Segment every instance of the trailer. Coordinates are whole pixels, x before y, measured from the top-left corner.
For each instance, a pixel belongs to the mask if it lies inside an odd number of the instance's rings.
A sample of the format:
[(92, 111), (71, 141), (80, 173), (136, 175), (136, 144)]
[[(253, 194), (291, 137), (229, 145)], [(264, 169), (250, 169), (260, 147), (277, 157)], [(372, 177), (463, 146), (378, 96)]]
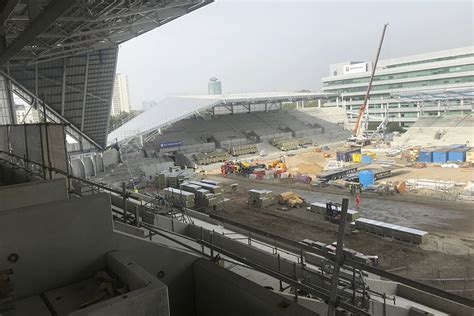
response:
[(321, 173), (317, 175), (317, 178), (322, 182), (326, 182), (331, 180), (335, 180), (344, 178), (345, 175), (356, 173), (358, 170), (359, 166), (352, 166), (350, 167), (345, 167), (327, 171)]

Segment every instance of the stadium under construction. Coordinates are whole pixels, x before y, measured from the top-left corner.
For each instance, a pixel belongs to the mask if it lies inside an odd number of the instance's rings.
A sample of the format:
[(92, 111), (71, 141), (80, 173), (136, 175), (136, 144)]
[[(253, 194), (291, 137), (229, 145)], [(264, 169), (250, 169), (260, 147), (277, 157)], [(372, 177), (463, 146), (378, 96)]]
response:
[[(169, 97), (109, 133), (108, 128), (114, 76), (120, 44), (211, 3), (207, 1), (74, 1), (66, 0), (26, 1), (10, 0), (0, 4), (0, 26), (5, 30), (4, 47), (0, 47), (0, 296), (1, 315), (459, 315), (473, 315), (474, 282), (472, 278), (473, 220), (473, 135), (465, 130), (474, 124), (472, 114), (420, 117), (404, 133), (388, 131), (383, 122), (376, 131), (365, 130), (354, 141), (352, 115), (339, 106), (324, 106), (340, 96), (336, 93), (286, 92), (198, 95)], [(15, 116), (14, 99), (19, 99), (36, 114), (37, 122), (24, 124)], [(472, 103), (473, 90), (462, 96), (464, 105)]]

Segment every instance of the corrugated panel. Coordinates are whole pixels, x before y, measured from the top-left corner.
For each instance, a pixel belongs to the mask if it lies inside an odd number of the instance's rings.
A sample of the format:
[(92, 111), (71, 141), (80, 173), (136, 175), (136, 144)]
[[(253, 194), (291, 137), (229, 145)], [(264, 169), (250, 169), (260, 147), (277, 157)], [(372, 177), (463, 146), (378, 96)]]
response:
[[(89, 53), (86, 99), (84, 114), (84, 123), (82, 127), (82, 119), (86, 69), (87, 61), (87, 55), (77, 56), (38, 64), (38, 95), (52, 108), (81, 130), (88, 136), (99, 144), (105, 146), (113, 85), (118, 48), (99, 50)], [(35, 65), (31, 66), (20, 66), (12, 67), (11, 72), (12, 77), (32, 92), (36, 92), (35, 77)], [(62, 105), (62, 86), (64, 66), (66, 70), (66, 89), (64, 97), (64, 109)]]

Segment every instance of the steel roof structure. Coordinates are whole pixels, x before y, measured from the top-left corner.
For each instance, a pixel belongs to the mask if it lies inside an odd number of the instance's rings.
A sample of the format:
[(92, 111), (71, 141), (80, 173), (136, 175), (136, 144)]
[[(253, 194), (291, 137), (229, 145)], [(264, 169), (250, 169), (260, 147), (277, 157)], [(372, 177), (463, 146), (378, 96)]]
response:
[(268, 92), (264, 93), (231, 94), (215, 95), (197, 95), (168, 97), (161, 101), (155, 106), (135, 117), (110, 133), (107, 140), (108, 144), (121, 141), (138, 136), (143, 136), (166, 127), (180, 120), (205, 113), (206, 111), (218, 108), (222, 108), (228, 110), (229, 115), (233, 113), (233, 107), (238, 106), (245, 107), (246, 111), (251, 112), (253, 104), (268, 104), (267, 110), (275, 109), (279, 109), (282, 102), (295, 102), (309, 100), (325, 99), (333, 95), (326, 93), (298, 92)]
[(5, 0), (0, 2), (0, 65), (7, 77), (31, 92), (45, 103), (49, 110), (72, 125), (97, 147), (103, 147), (106, 142), (113, 86), (119, 44), (138, 36), (212, 2), (211, 0), (32, 0)]
[(474, 99), (474, 88), (470, 87), (465, 88), (440, 89), (430, 90), (432, 89), (423, 90), (419, 90), (407, 92), (391, 93), (391, 97), (397, 98), (404, 101), (441, 101), (445, 100), (466, 99)]

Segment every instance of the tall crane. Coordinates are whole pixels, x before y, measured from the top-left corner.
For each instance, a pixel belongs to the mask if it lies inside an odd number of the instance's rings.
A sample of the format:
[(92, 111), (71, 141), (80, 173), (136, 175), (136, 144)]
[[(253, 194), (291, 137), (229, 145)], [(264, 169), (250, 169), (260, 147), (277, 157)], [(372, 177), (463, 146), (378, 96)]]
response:
[(357, 137), (359, 132), (360, 124), (361, 119), (366, 109), (368, 100), (372, 85), (376, 69), (380, 54), (385, 34), (388, 24), (387, 22), (386, 24), (384, 24), (383, 30), (381, 38), (377, 52), (370, 79), (364, 99), (364, 101), (359, 110), (358, 116), (354, 127), (352, 132), (353, 136), (353, 137)]

